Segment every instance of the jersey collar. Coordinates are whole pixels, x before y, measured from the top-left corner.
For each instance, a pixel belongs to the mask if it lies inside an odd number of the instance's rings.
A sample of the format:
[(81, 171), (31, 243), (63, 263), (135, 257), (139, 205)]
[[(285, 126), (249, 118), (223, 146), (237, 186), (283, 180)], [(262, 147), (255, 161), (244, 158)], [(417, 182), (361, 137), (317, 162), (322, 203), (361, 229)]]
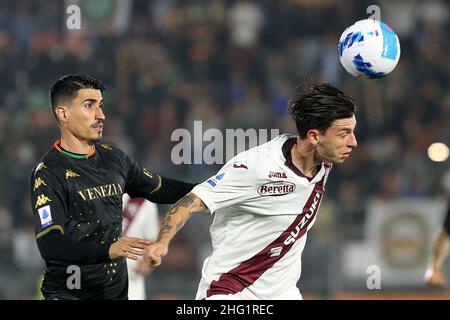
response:
[(318, 177), (322, 170), (324, 165), (323, 163), (317, 167), (317, 172), (315, 176), (313, 177), (308, 177), (306, 176), (293, 164), (292, 159), (291, 151), (293, 147), (296, 142), (296, 137), (294, 137), (287, 139), (283, 144), (281, 150), (283, 157), (284, 155), (285, 161), (284, 165), (288, 167), (290, 169), (297, 175), (303, 178), (306, 178), (311, 184), (311, 182), (317, 180), (314, 178)]
[(95, 144), (93, 150), (87, 154), (79, 154), (70, 152), (64, 149), (60, 146), (61, 140), (56, 140), (53, 146), (56, 150), (60, 153), (66, 156), (77, 159), (88, 159), (92, 157), (95, 153), (96, 151)]

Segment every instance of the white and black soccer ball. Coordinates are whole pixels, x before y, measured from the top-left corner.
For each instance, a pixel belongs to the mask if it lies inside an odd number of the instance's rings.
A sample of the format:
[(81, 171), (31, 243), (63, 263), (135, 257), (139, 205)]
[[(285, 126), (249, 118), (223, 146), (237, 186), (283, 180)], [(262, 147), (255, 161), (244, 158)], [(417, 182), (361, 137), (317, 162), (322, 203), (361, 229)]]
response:
[(393, 71), (399, 61), (400, 53), (400, 45), (398, 37), (394, 31), (390, 26), (379, 20), (373, 19), (364, 19), (357, 22), (346, 29), (341, 36), (339, 41), (338, 48), (341, 63), (347, 72), (355, 77), (378, 78), (382, 77)]

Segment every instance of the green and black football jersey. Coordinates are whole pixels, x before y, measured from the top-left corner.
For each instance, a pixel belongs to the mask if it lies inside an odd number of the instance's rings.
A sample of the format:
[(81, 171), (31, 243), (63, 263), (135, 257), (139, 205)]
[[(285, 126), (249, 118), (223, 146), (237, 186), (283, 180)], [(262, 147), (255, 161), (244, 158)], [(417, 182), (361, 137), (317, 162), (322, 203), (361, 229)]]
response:
[[(142, 167), (119, 149), (103, 144), (96, 145), (94, 150), (89, 154), (83, 155), (71, 153), (61, 148), (58, 140), (52, 148), (41, 160), (33, 172), (31, 178), (31, 201), (37, 244), (46, 263), (46, 269), (42, 289), (44, 296), (51, 296), (55, 294), (67, 294), (82, 299), (126, 299), (128, 287), (127, 271), (125, 258), (110, 260), (109, 255), (109, 246), (122, 236), (122, 194), (127, 193), (132, 197), (142, 197), (157, 203), (173, 203), (190, 191), (194, 185), (175, 180), (164, 178)], [(78, 282), (73, 277), (76, 271), (80, 271), (80, 278)]]

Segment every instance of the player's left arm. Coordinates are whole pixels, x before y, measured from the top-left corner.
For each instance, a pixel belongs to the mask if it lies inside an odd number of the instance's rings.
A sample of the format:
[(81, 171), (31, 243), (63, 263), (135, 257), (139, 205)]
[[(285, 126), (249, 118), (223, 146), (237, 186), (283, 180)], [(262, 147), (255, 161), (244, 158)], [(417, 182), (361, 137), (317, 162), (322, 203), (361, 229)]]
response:
[(182, 181), (174, 179), (164, 177), (156, 175), (160, 180), (160, 187), (154, 190), (149, 191), (149, 193), (144, 197), (148, 200), (155, 203), (166, 204), (172, 204), (176, 202), (189, 193), (193, 189), (196, 184)]

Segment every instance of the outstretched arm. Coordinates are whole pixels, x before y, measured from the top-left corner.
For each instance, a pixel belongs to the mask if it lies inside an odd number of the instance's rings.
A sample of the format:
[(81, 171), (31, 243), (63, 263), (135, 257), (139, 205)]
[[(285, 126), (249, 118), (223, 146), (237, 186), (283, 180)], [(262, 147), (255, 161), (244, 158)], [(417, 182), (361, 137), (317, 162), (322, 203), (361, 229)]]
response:
[(169, 243), (175, 235), (183, 226), (192, 214), (207, 214), (211, 212), (209, 210), (199, 197), (192, 193), (189, 193), (178, 201), (177, 203), (173, 205), (166, 215), (165, 219), (158, 235), (156, 242), (148, 246), (147, 247), (144, 252), (144, 258), (147, 264), (151, 267), (155, 267), (161, 265), (161, 260), (168, 252)]
[(450, 237), (446, 230), (443, 227), (436, 235), (433, 241), (432, 246), (431, 258), (429, 266), (425, 274), (424, 281), (430, 286), (444, 286), (446, 282), (446, 278), (444, 273), (442, 269), (442, 264), (447, 256), (448, 252), (448, 242)]

